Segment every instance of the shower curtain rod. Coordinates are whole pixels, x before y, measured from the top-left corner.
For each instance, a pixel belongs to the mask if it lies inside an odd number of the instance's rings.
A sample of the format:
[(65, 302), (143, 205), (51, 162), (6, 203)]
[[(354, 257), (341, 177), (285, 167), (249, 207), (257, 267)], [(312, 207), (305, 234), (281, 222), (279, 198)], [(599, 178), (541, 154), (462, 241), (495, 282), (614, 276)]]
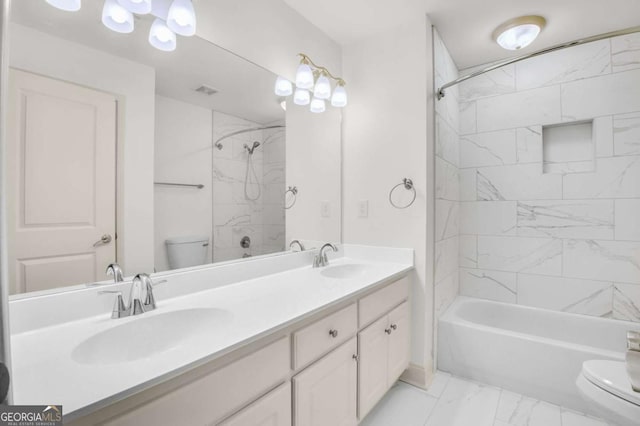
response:
[(437, 91), (437, 99), (440, 100), (445, 96), (445, 90), (467, 80), (494, 70), (520, 61), (556, 51), (571, 47), (617, 36), (640, 32), (640, 26), (629, 28), (606, 33), (594, 36), (584, 38), (560, 44), (534, 52), (503, 61), (486, 67), (480, 70), (458, 78), (441, 86)]
[(223, 136), (217, 140), (215, 142), (216, 145), (223, 140), (230, 137), (234, 136), (238, 134), (255, 131), (272, 129), (279, 128), (286, 128), (286, 126), (284, 125), (271, 125), (273, 126), (268, 126), (252, 128), (239, 130)]

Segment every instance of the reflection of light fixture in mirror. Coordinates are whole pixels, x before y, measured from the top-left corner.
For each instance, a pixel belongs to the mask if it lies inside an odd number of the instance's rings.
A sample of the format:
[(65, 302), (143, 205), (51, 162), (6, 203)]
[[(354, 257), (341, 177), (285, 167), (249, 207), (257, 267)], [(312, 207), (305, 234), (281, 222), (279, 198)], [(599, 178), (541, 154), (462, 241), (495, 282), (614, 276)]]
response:
[(123, 33), (131, 33), (134, 29), (134, 21), (133, 14), (122, 6), (115, 1), (117, 0), (106, 0), (104, 4), (102, 15), (102, 23), (108, 28), (116, 32)]
[(156, 18), (151, 27), (149, 35), (149, 41), (151, 45), (160, 50), (168, 52), (176, 49), (176, 35), (161, 18)]
[(292, 83), (288, 80), (282, 77), (278, 76), (275, 85), (275, 94), (278, 96), (290, 96), (293, 92), (293, 90)]
[(132, 13), (137, 14), (147, 14), (151, 12), (152, 7), (151, 0), (117, 0), (119, 4), (128, 10)]
[(314, 79), (313, 72), (308, 64), (303, 61), (299, 66), (296, 73), (296, 78), (295, 83), (297, 88), (303, 89), (307, 90), (312, 88), (314, 84)]
[(314, 113), (320, 113), (324, 112), (326, 108), (325, 103), (325, 101), (321, 99), (318, 99), (314, 97), (310, 105), (310, 111)]
[(493, 39), (503, 48), (509, 50), (517, 50), (525, 47), (531, 44), (537, 37), (546, 24), (545, 18), (538, 16), (530, 15), (532, 16), (524, 16), (512, 19), (503, 23), (495, 29), (492, 35)]
[(294, 102), (296, 105), (305, 106), (309, 104), (310, 102), (310, 93), (308, 90), (297, 88), (294, 94)]
[(318, 78), (315, 85), (314, 92), (314, 97), (321, 99), (329, 99), (331, 95), (331, 87), (330, 82), (326, 75), (323, 71)]
[(335, 107), (345, 107), (347, 104), (347, 94), (345, 89), (343, 85), (339, 84), (334, 90), (333, 94), (331, 98), (331, 105)]
[(46, 2), (55, 7), (61, 10), (68, 11), (73, 11), (71, 12), (78, 11), (81, 7), (81, 0), (46, 0)]
[[(303, 106), (310, 104), (310, 111), (318, 113), (324, 112), (326, 108), (325, 100), (331, 99), (331, 106), (340, 108), (347, 105), (347, 95), (345, 87), (346, 83), (342, 78), (333, 76), (327, 68), (317, 65), (306, 55), (302, 53), (298, 55), (301, 57), (300, 64), (297, 70), (295, 81), (296, 89), (294, 93), (294, 104)], [(284, 90), (279, 90), (281, 84), (287, 80), (279, 76), (276, 81), (275, 91), (278, 96), (286, 96)], [(336, 86), (332, 96), (331, 80), (335, 81)], [(311, 97), (310, 89), (313, 89), (313, 101)]]
[(167, 25), (174, 33), (184, 36), (193, 36), (196, 31), (196, 17), (194, 8), (191, 0), (173, 0), (168, 12), (167, 21)]
[(278, 100), (279, 104), (281, 108), (282, 108), (285, 112), (287, 108), (286, 100), (285, 98), (281, 98), (279, 99)]

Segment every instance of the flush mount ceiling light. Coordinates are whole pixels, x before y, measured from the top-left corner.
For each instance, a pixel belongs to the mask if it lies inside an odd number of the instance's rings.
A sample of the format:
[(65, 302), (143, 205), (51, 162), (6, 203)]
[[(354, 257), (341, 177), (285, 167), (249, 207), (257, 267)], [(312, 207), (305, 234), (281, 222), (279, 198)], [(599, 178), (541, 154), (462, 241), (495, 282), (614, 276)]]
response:
[(492, 37), (502, 48), (509, 50), (517, 50), (526, 47), (534, 41), (546, 24), (546, 20), (541, 16), (532, 15), (528, 16), (524, 16), (512, 19), (503, 23), (494, 30)]
[(55, 7), (61, 10), (74, 12), (79, 10), (81, 7), (81, 0), (46, 0), (46, 2)]
[[(300, 53), (301, 60), (296, 73), (295, 82), (296, 88), (293, 94), (295, 104), (302, 106), (310, 105), (310, 110), (315, 113), (320, 113), (326, 111), (326, 104), (325, 100), (331, 100), (331, 106), (340, 108), (347, 105), (347, 96), (345, 87), (346, 83), (342, 78), (333, 76), (327, 68), (315, 64), (307, 55)], [(279, 96), (287, 96), (291, 95), (290, 89), (291, 82), (279, 76), (276, 81), (275, 90), (275, 94)], [(335, 82), (336, 86), (332, 95), (331, 81)], [(311, 95), (313, 92), (313, 100)]]

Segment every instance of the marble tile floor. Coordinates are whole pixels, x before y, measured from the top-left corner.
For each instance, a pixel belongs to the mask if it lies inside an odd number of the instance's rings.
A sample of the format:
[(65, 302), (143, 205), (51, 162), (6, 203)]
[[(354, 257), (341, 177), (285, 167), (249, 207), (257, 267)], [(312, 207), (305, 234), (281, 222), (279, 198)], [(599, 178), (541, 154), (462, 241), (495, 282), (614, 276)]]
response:
[(437, 372), (431, 387), (426, 391), (402, 382), (396, 384), (360, 424), (360, 426), (616, 426), (597, 419), (551, 404), (495, 387), (455, 377), (443, 372)]

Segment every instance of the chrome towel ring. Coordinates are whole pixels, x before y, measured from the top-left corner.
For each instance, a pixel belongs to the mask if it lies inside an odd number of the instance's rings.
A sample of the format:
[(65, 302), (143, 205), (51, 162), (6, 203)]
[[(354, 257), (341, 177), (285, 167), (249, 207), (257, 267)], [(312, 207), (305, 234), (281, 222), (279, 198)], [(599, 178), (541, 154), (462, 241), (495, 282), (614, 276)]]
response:
[[(407, 208), (413, 204), (417, 197), (417, 193), (413, 183), (411, 179), (407, 178), (403, 178), (402, 182), (394, 186), (391, 190), (389, 194), (389, 201), (393, 207), (399, 209), (403, 209)], [(413, 191), (413, 196), (410, 202), (404, 206), (400, 206), (395, 203), (392, 198), (392, 195), (397, 188), (401, 187), (402, 186), (407, 190)]]
[[(296, 203), (297, 199), (298, 190), (296, 186), (289, 186), (287, 190), (285, 192), (285, 209), (289, 209), (293, 207)], [(292, 200), (290, 204), (287, 204), (286, 198), (288, 193), (292, 193)]]

